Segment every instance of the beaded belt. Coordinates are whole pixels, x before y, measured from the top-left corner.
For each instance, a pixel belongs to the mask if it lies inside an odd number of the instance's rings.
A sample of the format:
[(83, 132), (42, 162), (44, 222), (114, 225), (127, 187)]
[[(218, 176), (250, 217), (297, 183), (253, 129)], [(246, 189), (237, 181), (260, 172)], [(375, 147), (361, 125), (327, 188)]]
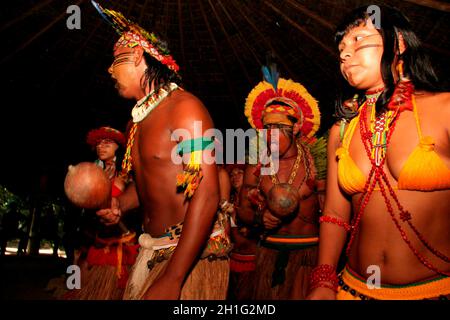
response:
[(366, 284), (365, 280), (347, 266), (338, 276), (339, 282), (339, 291), (337, 295), (338, 299), (347, 299), (346, 294), (354, 297), (349, 299), (374, 300), (382, 299), (393, 300), (414, 300), (435, 299), (448, 300), (450, 293), (450, 277), (440, 276), (435, 277), (435, 278), (406, 285), (381, 285), (381, 288), (376, 288), (370, 289)]
[(170, 246), (172, 247), (156, 250), (155, 250), (151, 259), (147, 261), (147, 266), (149, 270), (152, 270), (157, 263), (160, 263), (164, 261), (164, 260), (168, 260), (174, 251), (176, 247), (177, 246)]
[[(216, 222), (214, 229), (201, 256), (201, 259), (206, 259), (211, 262), (218, 260), (229, 260), (228, 254), (231, 249), (231, 244), (228, 236), (225, 232), (224, 228)], [(150, 260), (147, 261), (148, 270), (154, 269), (155, 265), (169, 259), (175, 250), (177, 242), (153, 248), (154, 252)], [(181, 236), (183, 226), (182, 222), (166, 229), (164, 234), (158, 239), (165, 238), (172, 240), (178, 240)]]
[(374, 300), (376, 299), (367, 296), (361, 293), (360, 293), (345, 283), (341, 275), (338, 276), (339, 281), (338, 283), (339, 285), (339, 289), (341, 289), (345, 291), (350, 293), (352, 296), (360, 298), (362, 300)]

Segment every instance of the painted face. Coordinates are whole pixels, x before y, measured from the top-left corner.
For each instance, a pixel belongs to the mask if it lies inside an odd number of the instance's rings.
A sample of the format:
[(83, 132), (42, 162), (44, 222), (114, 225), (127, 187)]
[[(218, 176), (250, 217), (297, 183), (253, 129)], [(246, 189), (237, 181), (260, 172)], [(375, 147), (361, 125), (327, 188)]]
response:
[(238, 189), (242, 186), (243, 182), (243, 174), (244, 174), (243, 170), (238, 168), (234, 168), (231, 173), (230, 175), (230, 179), (232, 186), (234, 189)]
[[(288, 151), (294, 139), (293, 134), (293, 127), (288, 125), (280, 124), (265, 124), (263, 129), (267, 129), (267, 143), (271, 152), (278, 152), (279, 157), (282, 158), (284, 154)], [(278, 130), (278, 141), (272, 141), (272, 130)]]
[(96, 146), (96, 150), (98, 158), (103, 161), (109, 161), (114, 159), (116, 150), (118, 149), (118, 146), (116, 142), (112, 140), (108, 139), (102, 139)]
[(384, 85), (381, 72), (381, 60), (383, 52), (383, 40), (381, 35), (373, 25), (370, 19), (368, 19), (366, 25), (361, 25), (350, 30), (343, 38), (338, 47), (340, 55), (340, 69), (343, 76), (351, 86), (361, 90), (368, 90), (378, 88)]
[(129, 48), (119, 47), (114, 52), (114, 60), (108, 70), (111, 75), (112, 79), (116, 82), (115, 86), (121, 96), (125, 98), (134, 98), (136, 90), (140, 90), (140, 75), (138, 74), (138, 70), (135, 64), (135, 56), (133, 48)]

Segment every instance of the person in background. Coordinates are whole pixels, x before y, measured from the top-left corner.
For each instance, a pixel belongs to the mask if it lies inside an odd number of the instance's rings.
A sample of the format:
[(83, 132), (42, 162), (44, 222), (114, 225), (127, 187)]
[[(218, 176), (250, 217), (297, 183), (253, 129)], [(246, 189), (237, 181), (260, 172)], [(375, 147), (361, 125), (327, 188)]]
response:
[[(130, 268), (133, 264), (137, 255), (137, 248), (136, 233), (113, 226), (106, 227), (96, 219), (95, 213), (86, 213), (85, 217), (89, 216), (89, 230), (85, 230), (85, 236), (91, 238), (91, 244), (87, 249), (86, 256), (78, 258), (78, 263), (81, 267), (81, 289), (71, 291), (64, 297), (68, 299), (91, 300), (117, 300), (122, 299)], [(112, 183), (111, 192), (111, 197), (118, 197), (125, 188), (125, 182), (119, 175), (120, 162), (118, 160), (126, 141), (124, 134), (112, 127), (100, 127), (89, 132), (87, 136), (87, 143), (95, 150), (97, 157), (95, 163), (102, 168)]]
[(232, 188), (230, 200), (232, 207), (230, 216), (231, 228), (231, 238), (233, 245), (233, 249), (230, 255), (230, 278), (229, 299), (234, 300), (247, 300), (252, 298), (255, 282), (254, 278), (256, 263), (256, 246), (259, 239), (258, 229), (252, 227), (243, 223), (237, 216), (237, 211), (239, 208), (239, 194), (243, 184), (243, 177), (245, 168), (245, 164), (228, 164), (226, 168), (230, 178)]
[[(263, 229), (263, 234), (256, 251), (255, 285), (253, 298), (257, 300), (304, 299), (309, 289), (309, 275), (317, 260), (319, 205), (318, 192), (323, 183), (319, 183), (324, 178), (318, 173), (326, 171), (326, 167), (315, 161), (323, 158), (326, 149), (323, 139), (316, 139), (315, 134), (320, 124), (320, 114), (317, 102), (302, 85), (291, 80), (280, 79), (274, 65), (262, 68), (265, 81), (260, 82), (248, 95), (245, 106), (245, 113), (251, 125), (258, 130), (267, 129), (267, 148), (271, 166), (278, 161), (278, 171), (272, 170), (270, 175), (262, 175), (262, 164), (247, 166), (244, 175), (244, 181), (239, 200), (238, 217), (246, 224)], [(272, 131), (278, 134), (279, 139), (275, 139)]]

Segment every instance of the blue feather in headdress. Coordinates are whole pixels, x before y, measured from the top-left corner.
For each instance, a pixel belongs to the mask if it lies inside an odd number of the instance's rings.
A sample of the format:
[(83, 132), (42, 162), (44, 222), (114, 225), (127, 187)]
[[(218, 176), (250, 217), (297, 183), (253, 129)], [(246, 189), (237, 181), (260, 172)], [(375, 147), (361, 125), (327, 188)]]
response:
[(276, 64), (272, 63), (271, 65), (270, 63), (270, 67), (264, 66), (262, 66), (262, 71), (264, 80), (272, 85), (275, 91), (277, 91), (277, 87), (279, 78), (279, 72), (277, 71)]
[(111, 17), (108, 16), (105, 11), (96, 1), (92, 0), (91, 1), (91, 3), (103, 19), (115, 29), (117, 33), (121, 34), (123, 32), (123, 28), (112, 20)]
[(92, 0), (91, 1), (91, 3), (97, 11), (101, 16), (103, 18), (109, 23), (112, 24), (111, 20), (106, 16), (104, 12), (102, 7), (96, 2)]

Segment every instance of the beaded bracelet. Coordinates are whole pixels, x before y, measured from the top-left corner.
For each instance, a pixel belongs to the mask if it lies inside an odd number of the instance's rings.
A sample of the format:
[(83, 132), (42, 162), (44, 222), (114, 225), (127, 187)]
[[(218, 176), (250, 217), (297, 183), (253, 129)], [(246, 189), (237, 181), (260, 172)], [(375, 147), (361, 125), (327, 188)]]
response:
[(339, 284), (338, 278), (336, 274), (335, 269), (332, 265), (326, 264), (322, 264), (315, 267), (312, 271), (310, 275), (310, 290), (320, 287), (325, 287), (331, 289), (336, 292), (338, 291), (338, 282)]
[(332, 285), (331, 285), (327, 283), (321, 282), (322, 283), (318, 283), (314, 285), (312, 285), (310, 286), (310, 290), (311, 290), (321, 287), (327, 288), (333, 290), (335, 292), (337, 292), (337, 288)]
[(350, 231), (352, 227), (351, 226), (351, 225), (338, 218), (326, 215), (324, 215), (319, 218), (319, 223), (325, 222), (330, 223), (332, 223), (344, 228), (346, 231)]

